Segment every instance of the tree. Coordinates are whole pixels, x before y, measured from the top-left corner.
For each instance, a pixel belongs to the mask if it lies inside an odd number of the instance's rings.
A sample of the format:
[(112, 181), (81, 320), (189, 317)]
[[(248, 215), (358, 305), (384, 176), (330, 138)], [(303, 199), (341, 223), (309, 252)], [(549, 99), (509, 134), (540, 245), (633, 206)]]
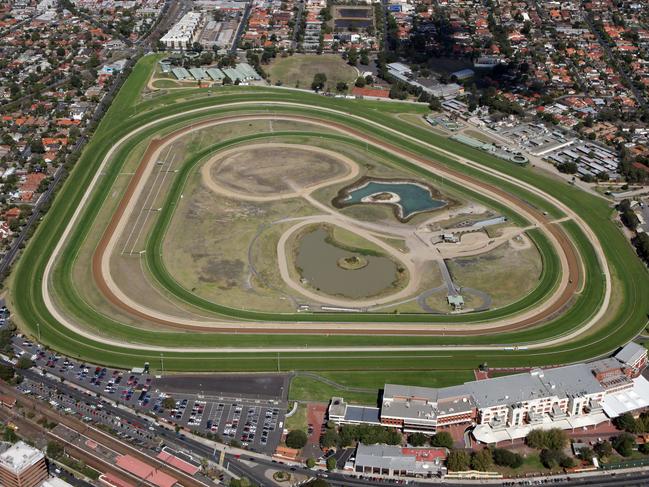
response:
[(648, 455), (649, 453), (649, 445), (648, 443), (644, 443), (640, 445), (639, 445), (638, 449), (641, 454)]
[(337, 465), (336, 463), (336, 459), (333, 457), (329, 457), (326, 462), (326, 464), (327, 470), (331, 471), (336, 469)]
[(356, 79), (355, 84), (355, 86), (358, 87), (362, 88), (363, 87), (366, 85), (366, 81), (364, 77), (360, 76)]
[(441, 111), (442, 109), (441, 101), (437, 97), (433, 96), (431, 96), (429, 103), (429, 108), (433, 111)]
[(307, 435), (304, 431), (300, 430), (293, 430), (288, 433), (286, 440), (286, 445), (291, 448), (300, 449), (306, 445), (307, 441)]
[(167, 397), (163, 400), (162, 404), (165, 409), (172, 409), (175, 407), (176, 401), (172, 398), (174, 397)]
[(316, 463), (315, 459), (312, 457), (310, 457), (305, 461), (307, 468), (311, 468), (310, 469), (315, 467)]
[(468, 470), (470, 463), (470, 459), (469, 455), (466, 451), (462, 450), (450, 450), (447, 460), (447, 467), (449, 471), (461, 471)]
[(614, 438), (612, 441), (612, 447), (621, 455), (625, 457), (631, 456), (634, 448), (636, 446), (635, 437), (628, 433), (622, 433)]
[(31, 368), (33, 364), (32, 360), (26, 355), (22, 355), (18, 360), (16, 364), (16, 367), (23, 370)]
[(6, 382), (10, 381), (14, 377), (15, 373), (15, 371), (13, 367), (7, 365), (1, 364), (0, 365), (0, 379), (1, 379)]
[(402, 438), (403, 440), (401, 433), (395, 429), (389, 429), (387, 432), (385, 439), (385, 443), (389, 445), (400, 445), (402, 442)]
[(315, 479), (307, 484), (305, 485), (308, 487), (329, 487), (330, 485), (328, 482), (323, 479), (317, 478), (319, 479)]
[(540, 449), (561, 450), (568, 444), (568, 436), (563, 430), (556, 428), (548, 430), (534, 429), (528, 433), (526, 440), (526, 444), (532, 448)]
[(337, 445), (340, 439), (338, 433), (333, 429), (327, 429), (324, 434), (320, 438), (320, 445), (325, 448), (329, 448)]
[(408, 438), (408, 443), (413, 446), (415, 447), (419, 447), (424, 446), (428, 441), (428, 437), (424, 434), (419, 432), (411, 434)]
[(432, 437), (430, 441), (431, 446), (438, 447), (453, 448), (454, 442), (453, 437), (447, 432), (443, 431), (439, 432)]
[(480, 450), (473, 453), (471, 459), (471, 466), (474, 470), (483, 471), (488, 471), (492, 467), (493, 463), (493, 458), (491, 450), (487, 448)]
[(519, 468), (523, 463), (523, 457), (519, 454), (513, 452), (509, 450), (501, 448), (495, 448), (492, 452), (493, 458), (496, 465), (513, 468)]
[(336, 85), (336, 90), (339, 92), (343, 92), (347, 90), (348, 88), (348, 87), (347, 83), (343, 81), (339, 81)]
[(3, 434), (3, 440), (7, 442), (14, 443), (18, 441), (18, 438), (15, 432), (12, 428), (6, 427)]
[(316, 73), (314, 76), (311, 86), (311, 90), (318, 91), (323, 89), (327, 80), (326, 74), (324, 73)]
[(631, 414), (627, 412), (619, 416), (613, 420), (614, 425), (619, 429), (631, 433), (636, 433), (640, 432), (638, 423), (635, 418)]
[(573, 162), (563, 162), (565, 163), (560, 163), (556, 165), (557, 168), (560, 172), (570, 174), (576, 174), (578, 169), (577, 163)]
[(45, 152), (45, 149), (41, 139), (37, 139), (39, 140), (33, 140), (30, 144), (30, 148), (33, 153), (37, 153), (41, 154)]
[(604, 442), (599, 442), (594, 446), (594, 450), (598, 457), (605, 458), (609, 457), (612, 453), (613, 449), (611, 443), (608, 441), (602, 441)]
[(352, 47), (347, 53), (347, 58), (348, 62), (351, 66), (355, 66), (357, 65), (358, 57), (358, 53), (356, 49)]
[(59, 443), (55, 441), (49, 441), (47, 444), (47, 448), (46, 453), (49, 458), (55, 460), (59, 458), (63, 455), (64, 451), (63, 446)]
[(545, 444), (547, 449), (561, 450), (567, 446), (569, 439), (565, 431), (557, 428), (553, 428), (545, 432), (546, 436)]

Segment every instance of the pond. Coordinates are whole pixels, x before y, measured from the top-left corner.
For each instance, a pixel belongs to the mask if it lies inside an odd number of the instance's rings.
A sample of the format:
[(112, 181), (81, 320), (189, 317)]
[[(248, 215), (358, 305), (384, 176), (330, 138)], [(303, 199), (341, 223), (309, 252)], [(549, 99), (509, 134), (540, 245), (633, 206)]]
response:
[[(398, 269), (396, 263), (384, 256), (364, 255), (360, 252), (349, 251), (337, 246), (331, 241), (329, 232), (323, 228), (318, 228), (302, 236), (299, 242), (296, 263), (302, 278), (306, 279), (311, 287), (326, 294), (342, 296), (353, 299), (366, 298), (376, 295), (391, 287), (398, 277)], [(351, 269), (347, 269), (340, 266), (340, 260), (356, 257), (366, 265)]]
[(434, 199), (430, 188), (423, 184), (406, 181), (382, 181), (370, 180), (359, 186), (348, 191), (346, 196), (339, 201), (344, 205), (349, 205), (362, 203), (377, 204), (390, 204), (395, 206), (397, 210), (397, 217), (404, 222), (417, 213), (437, 209), (447, 205), (446, 201)]

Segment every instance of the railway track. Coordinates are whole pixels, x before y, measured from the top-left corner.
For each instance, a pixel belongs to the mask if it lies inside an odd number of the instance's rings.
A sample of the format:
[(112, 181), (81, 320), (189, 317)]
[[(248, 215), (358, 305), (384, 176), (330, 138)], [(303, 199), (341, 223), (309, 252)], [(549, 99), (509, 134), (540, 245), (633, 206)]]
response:
[[(208, 487), (209, 485), (198, 480), (179, 470), (174, 468), (123, 442), (114, 438), (108, 434), (72, 417), (60, 414), (41, 402), (18, 393), (4, 382), (0, 382), (0, 392), (15, 399), (17, 403), (26, 408), (31, 409), (53, 422), (63, 425), (78, 433), (87, 437), (122, 455), (129, 455), (175, 478), (185, 487)], [(60, 441), (65, 441), (48, 430), (44, 429), (48, 435), (53, 437)], [(124, 473), (121, 469), (117, 471)], [(76, 447), (79, 451), (84, 452)]]

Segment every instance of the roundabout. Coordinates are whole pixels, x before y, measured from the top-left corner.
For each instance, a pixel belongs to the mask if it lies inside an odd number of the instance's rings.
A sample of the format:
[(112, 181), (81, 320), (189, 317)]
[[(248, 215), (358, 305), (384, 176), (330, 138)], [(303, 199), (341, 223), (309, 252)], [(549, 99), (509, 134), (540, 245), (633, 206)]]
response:
[[(646, 309), (639, 305), (648, 275), (617, 232), (606, 202), (540, 175), (438, 137), (378, 111), (374, 102), (338, 100), (287, 90), (235, 87), (209, 98), (200, 90), (188, 90), (137, 103), (116, 101), (21, 260), (11, 282), (11, 303), (21, 327), (59, 351), (114, 365), (133, 365), (165, 355), (165, 366), (177, 370), (273, 370), (280, 353), (285, 369), (410, 369), (430, 367), (473, 367), (477, 349), (493, 364), (552, 364), (588, 358), (608, 351), (632, 337), (646, 323)], [(379, 188), (354, 205), (340, 207), (333, 202), (340, 191), (362, 180), (411, 181), (432, 191), (429, 199), (450, 204), (394, 216), (396, 205), (411, 203), (396, 191)], [(338, 273), (376, 272), (372, 259), (384, 259), (387, 271), (376, 277), (377, 289), (343, 289)], [(466, 309), (453, 312), (438, 301), (459, 294), (466, 288)], [(326, 267), (307, 275), (297, 261), (308, 250), (315, 252), (306, 260)], [(322, 234), (309, 250), (303, 239), (320, 229), (331, 229), (332, 235)], [(137, 93), (138, 71), (147, 72), (142, 61), (128, 82)], [(332, 271), (334, 283), (313, 280), (324, 271)], [(328, 239), (333, 249), (330, 258), (318, 260)], [(510, 261), (525, 272), (506, 272)], [(523, 288), (524, 274), (532, 284)]]

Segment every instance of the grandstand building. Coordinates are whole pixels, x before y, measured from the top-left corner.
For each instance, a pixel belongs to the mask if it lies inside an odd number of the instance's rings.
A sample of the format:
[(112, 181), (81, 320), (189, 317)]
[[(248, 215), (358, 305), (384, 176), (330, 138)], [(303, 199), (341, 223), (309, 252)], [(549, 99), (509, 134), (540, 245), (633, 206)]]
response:
[(329, 419), (341, 424), (377, 423), (407, 432), (421, 432), (431, 434), (454, 426), (470, 428), (476, 440), (490, 444), (522, 438), (533, 428), (552, 428), (571, 429), (595, 426), (627, 412), (637, 411), (649, 407), (649, 381), (640, 375), (647, 362), (647, 349), (632, 342), (623, 348), (612, 358), (548, 369), (533, 369), (526, 373), (468, 382), (455, 387), (433, 388), (385, 384), (380, 408), (366, 408), (348, 405), (342, 398), (333, 398), (329, 410)]

